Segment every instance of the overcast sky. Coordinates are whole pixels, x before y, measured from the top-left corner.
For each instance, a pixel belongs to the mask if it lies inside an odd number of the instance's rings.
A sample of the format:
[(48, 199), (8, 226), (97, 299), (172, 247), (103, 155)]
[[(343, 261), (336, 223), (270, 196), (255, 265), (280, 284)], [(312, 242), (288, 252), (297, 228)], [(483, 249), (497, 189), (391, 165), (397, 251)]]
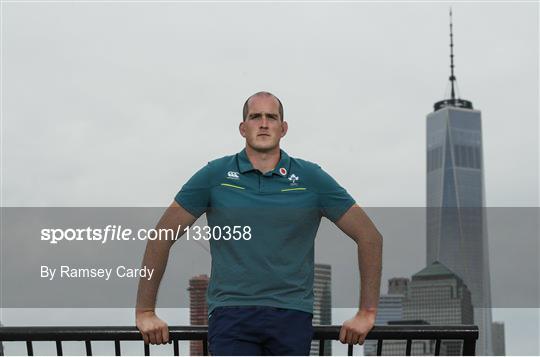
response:
[[(317, 162), (341, 183), (363, 206), (425, 206), (425, 147), (426, 115), (433, 110), (433, 102), (446, 98), (449, 72), (448, 6), (452, 5), (454, 14), (455, 63), (460, 95), (482, 111), (486, 196), (487, 206), (538, 206), (538, 3), (158, 3), (37, 3), (2, 3), (1, 206), (163, 206), (168, 204), (184, 182), (209, 160), (240, 151), (244, 144), (237, 129), (244, 100), (255, 91), (269, 90), (281, 98), (290, 130), (281, 145), (290, 155)], [(519, 325), (513, 330), (517, 339), (522, 331)], [(527, 350), (513, 348), (516, 353), (527, 354)]]
[[(186, 179), (209, 160), (239, 151), (244, 145), (237, 129), (244, 99), (255, 91), (270, 90), (282, 99), (290, 130), (281, 145), (290, 155), (317, 162), (331, 174), (364, 206), (421, 206), (425, 204), (425, 117), (435, 101), (445, 98), (449, 72), (448, 3), (204, 3), (8, 3), (3, 5), (2, 204), (12, 206), (113, 205), (160, 206), (168, 204)], [(489, 206), (538, 206), (538, 6), (534, 3), (454, 3), (455, 59), (460, 95), (482, 111), (487, 202)]]

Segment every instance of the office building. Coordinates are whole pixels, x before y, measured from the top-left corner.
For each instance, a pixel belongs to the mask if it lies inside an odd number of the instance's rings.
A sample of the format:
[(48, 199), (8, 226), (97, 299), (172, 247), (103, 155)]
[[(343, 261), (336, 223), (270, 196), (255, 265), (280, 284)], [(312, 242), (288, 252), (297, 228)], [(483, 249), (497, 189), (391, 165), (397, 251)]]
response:
[(475, 309), (475, 324), (479, 325), (480, 335), (477, 344), (476, 355), (492, 355), (491, 336), (491, 298), (488, 247), (485, 216), (484, 159), (482, 141), (482, 127), (481, 112), (473, 108), (472, 101), (456, 98), (455, 85), (452, 22), (450, 28), (451, 70), (450, 81), (451, 91), (450, 98), (435, 103), (433, 112), (427, 115), (427, 247), (427, 265), (437, 261), (442, 263), (461, 278), (471, 292), (473, 305)]
[[(412, 276), (411, 282), (408, 285), (408, 290), (403, 305), (403, 318), (406, 320), (422, 320), (433, 325), (460, 325), (473, 324), (474, 319), (474, 315), (470, 292), (463, 280), (443, 264), (439, 262), (434, 262), (428, 266)], [(462, 355), (462, 341), (443, 341), (441, 345), (444, 346), (446, 355)], [(428, 354), (435, 352), (432, 349)]]

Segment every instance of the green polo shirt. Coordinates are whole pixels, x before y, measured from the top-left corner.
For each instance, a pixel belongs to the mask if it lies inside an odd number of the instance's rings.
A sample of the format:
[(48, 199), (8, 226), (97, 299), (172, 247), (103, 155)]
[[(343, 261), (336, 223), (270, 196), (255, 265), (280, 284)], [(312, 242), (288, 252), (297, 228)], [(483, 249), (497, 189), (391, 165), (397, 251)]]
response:
[(210, 162), (193, 176), (181, 189), (175, 198), (176, 202), (197, 218), (206, 212), (209, 231), (213, 233), (210, 245), (212, 259), (210, 280), (207, 295), (210, 314), (217, 306), (259, 305), (313, 312), (314, 241), (322, 215), (335, 223), (355, 202), (346, 190), (316, 164), (305, 160), (289, 157), (282, 149), (279, 163), (275, 169), (264, 174), (253, 168), (244, 149), (238, 154), (224, 157)]

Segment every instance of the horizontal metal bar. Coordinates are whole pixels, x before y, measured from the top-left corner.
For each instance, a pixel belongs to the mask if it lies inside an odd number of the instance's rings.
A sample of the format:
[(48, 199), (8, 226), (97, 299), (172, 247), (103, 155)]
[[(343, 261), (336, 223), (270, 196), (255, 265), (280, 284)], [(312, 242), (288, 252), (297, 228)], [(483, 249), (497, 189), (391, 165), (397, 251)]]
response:
[[(366, 337), (367, 340), (402, 340), (413, 339), (426, 340), (430, 339), (434, 340), (442, 338), (451, 340), (478, 339), (478, 327), (474, 325), (453, 325), (449, 326), (431, 325), (377, 325), (370, 331)], [(323, 326), (314, 326), (314, 339), (318, 339), (322, 338), (327, 339), (338, 340), (341, 326)]]
[[(131, 340), (142, 340), (142, 336), (135, 326), (100, 326), (96, 327), (92, 326), (63, 326), (37, 327), (33, 326), (29, 327), (5, 327), (0, 327), (0, 338), (4, 341), (55, 341), (59, 340), (66, 341), (83, 341), (87, 340), (98, 341)], [(207, 331), (207, 326), (177, 326), (169, 328), (171, 339), (186, 340), (201, 340), (206, 337)]]
[[(8, 327), (2, 326), (0, 330), (0, 340), (5, 341), (102, 341), (129, 340), (142, 340), (142, 336), (135, 326), (60, 326), (38, 327), (34, 326), (24, 327)], [(478, 327), (474, 325), (454, 325), (450, 326), (428, 325), (377, 325), (366, 335), (366, 340), (435, 340), (439, 339), (473, 341), (466, 343), (466, 352), (473, 350), (469, 345), (474, 346), (474, 341), (478, 339)], [(169, 331), (170, 338), (174, 340), (205, 340), (207, 336), (207, 326), (170, 326)], [(338, 340), (341, 326), (335, 325), (314, 326), (313, 340)]]
[[(24, 327), (5, 327), (0, 327), (0, 340), (5, 341), (57, 341), (60, 335), (62, 341), (74, 341), (97, 340), (107, 341), (122, 340), (142, 340), (142, 336), (135, 326), (62, 326), (38, 327), (34, 326)], [(478, 327), (474, 325), (457, 325), (449, 326), (427, 325), (377, 325), (369, 332), (366, 339), (371, 340), (381, 339), (390, 340), (423, 339), (448, 339), (473, 340), (478, 338)], [(187, 340), (201, 340), (206, 338), (207, 326), (170, 326), (169, 331), (170, 339)], [(341, 326), (333, 325), (314, 326), (314, 340), (325, 339), (338, 340)]]

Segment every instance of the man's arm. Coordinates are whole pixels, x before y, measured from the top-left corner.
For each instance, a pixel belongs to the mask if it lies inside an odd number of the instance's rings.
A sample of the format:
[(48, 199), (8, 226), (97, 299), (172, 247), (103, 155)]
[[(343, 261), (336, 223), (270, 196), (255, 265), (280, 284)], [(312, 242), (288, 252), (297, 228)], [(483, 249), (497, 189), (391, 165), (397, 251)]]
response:
[[(136, 311), (136, 325), (142, 334), (145, 342), (155, 344), (167, 343), (169, 339), (168, 325), (155, 314), (155, 309), (156, 299), (160, 283), (166, 267), (170, 249), (175, 240), (157, 240), (148, 240), (147, 243), (142, 265), (150, 269), (154, 269), (154, 274), (152, 279), (140, 278), (138, 287)], [(156, 230), (163, 229), (172, 229), (176, 231), (177, 227), (181, 226), (182, 231), (185, 227), (192, 225), (197, 219), (174, 201), (167, 209), (156, 226)]]
[(378, 231), (373, 223), (366, 214), (359, 206), (354, 204), (335, 224), (346, 234), (357, 243), (358, 259), (358, 264), (360, 272), (361, 284), (359, 310), (354, 317), (344, 322), (340, 332), (339, 338), (342, 343), (353, 344), (363, 344), (367, 334), (374, 325), (379, 298), (382, 267), (382, 236)]

